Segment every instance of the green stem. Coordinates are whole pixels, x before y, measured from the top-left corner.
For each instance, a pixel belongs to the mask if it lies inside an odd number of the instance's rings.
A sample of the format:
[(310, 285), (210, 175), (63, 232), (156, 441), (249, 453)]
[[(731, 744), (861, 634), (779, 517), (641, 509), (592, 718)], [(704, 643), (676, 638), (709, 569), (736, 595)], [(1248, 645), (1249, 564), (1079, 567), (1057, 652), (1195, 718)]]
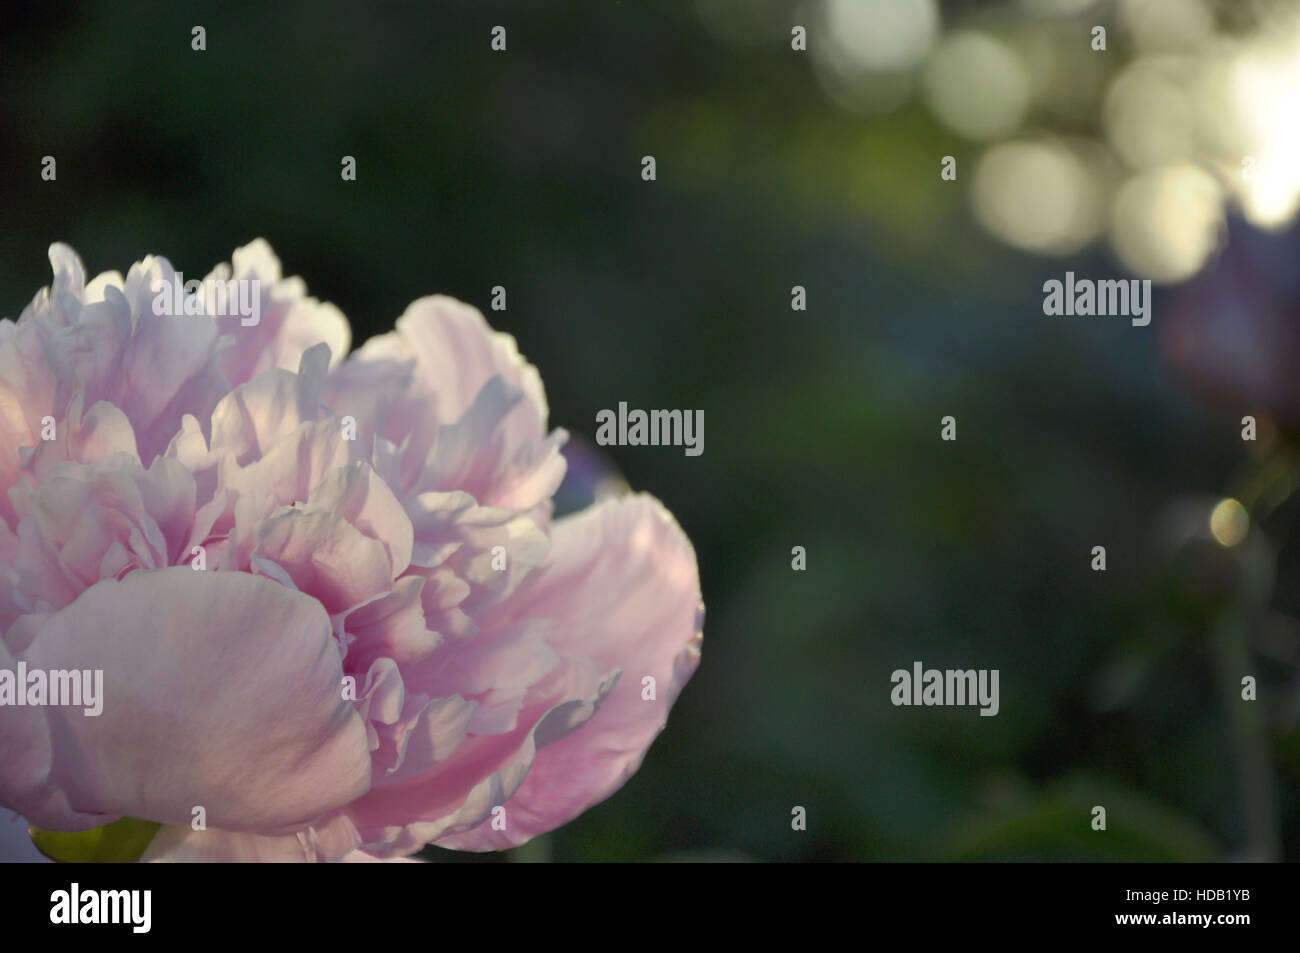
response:
[(1255, 675), (1247, 625), (1240, 607), (1233, 607), (1224, 611), (1217, 622), (1214, 642), (1225, 702), (1234, 740), (1238, 779), (1240, 785), (1249, 859), (1264, 862), (1275, 862), (1280, 858), (1278, 808), (1268, 732), (1260, 702), (1243, 700), (1241, 680), (1244, 675)]

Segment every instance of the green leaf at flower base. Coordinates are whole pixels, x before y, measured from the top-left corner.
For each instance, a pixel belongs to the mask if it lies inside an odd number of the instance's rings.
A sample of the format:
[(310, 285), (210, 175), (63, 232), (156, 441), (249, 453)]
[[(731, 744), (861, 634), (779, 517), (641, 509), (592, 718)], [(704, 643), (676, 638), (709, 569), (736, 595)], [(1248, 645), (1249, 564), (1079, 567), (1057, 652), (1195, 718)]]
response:
[(63, 832), (47, 831), (33, 826), (28, 829), (36, 848), (52, 860), (64, 862), (132, 863), (138, 861), (160, 827), (159, 823), (125, 817), (113, 823), (87, 831), (75, 832)]

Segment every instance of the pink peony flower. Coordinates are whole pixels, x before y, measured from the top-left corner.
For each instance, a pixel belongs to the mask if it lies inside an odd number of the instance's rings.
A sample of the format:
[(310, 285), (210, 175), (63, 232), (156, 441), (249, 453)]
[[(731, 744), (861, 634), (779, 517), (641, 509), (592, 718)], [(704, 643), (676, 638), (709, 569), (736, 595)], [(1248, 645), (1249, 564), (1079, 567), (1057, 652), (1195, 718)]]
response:
[[(648, 495), (622, 497), (552, 523), (550, 501), (565, 473), (562, 430), (547, 434), (547, 406), (539, 375), (476, 309), (444, 296), (418, 299), (387, 333), (347, 357), (351, 331), (339, 310), (311, 298), (259, 239), (208, 278), (260, 283), (256, 322), (216, 303), (207, 286), (189, 299), (191, 314), (156, 314), (156, 290), (173, 283), (173, 267), (157, 256), (89, 282), (73, 250), (52, 245), (53, 286), (39, 292), (17, 321), (0, 324), (0, 671), (103, 670), (102, 714), (49, 704), (0, 707), (0, 803), (43, 829), (75, 832), (131, 817), (163, 823), (143, 860), (361, 860), (403, 857), (430, 843), (463, 850), (507, 849), (564, 823), (615, 791), (635, 772), (700, 656), (702, 607), (693, 548), (671, 515)], [(200, 807), (207, 829), (192, 829)]]

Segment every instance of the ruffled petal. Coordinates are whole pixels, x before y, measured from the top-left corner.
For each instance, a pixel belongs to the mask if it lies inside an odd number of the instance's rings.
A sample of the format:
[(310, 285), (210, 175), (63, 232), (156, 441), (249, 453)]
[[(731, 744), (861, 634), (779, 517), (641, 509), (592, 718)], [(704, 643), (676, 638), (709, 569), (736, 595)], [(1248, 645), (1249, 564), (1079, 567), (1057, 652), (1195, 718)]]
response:
[[(508, 624), (511, 618), (549, 619), (554, 625), (549, 641), (557, 652), (593, 659), (602, 670), (620, 668), (624, 674), (592, 719), (577, 731), (540, 750), (526, 780), (509, 803), (510, 822), (503, 832), (482, 824), (470, 832), (441, 838), (439, 845), (463, 850), (495, 850), (514, 846), (565, 823), (614, 792), (638, 769), (650, 744), (665, 725), (669, 709), (698, 664), (702, 637), (702, 607), (695, 555), (689, 541), (668, 512), (652, 497), (638, 496), (606, 502), (554, 526), (552, 559), (482, 623), (485, 628)], [(647, 677), (654, 679), (654, 701), (648, 697)]]
[[(304, 282), (298, 277), (282, 278), (281, 263), (265, 240), (258, 239), (234, 251), (231, 263), (218, 266), (204, 281), (206, 312), (213, 315), (220, 331), (231, 339), (233, 345), (222, 354), (222, 368), (232, 384), (250, 381), (262, 372), (273, 369), (296, 371), (305, 352), (322, 343), (329, 348), (331, 364), (341, 363), (350, 346), (351, 330), (346, 318), (336, 307), (307, 296)], [(212, 282), (217, 281), (259, 282), (258, 311), (255, 324), (253, 314), (243, 314), (228, 301), (222, 306)]]

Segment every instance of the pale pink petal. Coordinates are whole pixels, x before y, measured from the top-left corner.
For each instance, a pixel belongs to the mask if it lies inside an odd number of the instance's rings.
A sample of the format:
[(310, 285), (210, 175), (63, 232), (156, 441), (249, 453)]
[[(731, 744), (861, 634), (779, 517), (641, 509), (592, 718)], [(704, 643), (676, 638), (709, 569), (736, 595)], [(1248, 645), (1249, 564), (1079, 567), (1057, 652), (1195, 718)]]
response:
[(476, 308), (451, 297), (436, 295), (415, 300), (397, 322), (397, 334), (404, 340), (417, 363), (417, 374), (437, 388), (439, 423), (450, 424), (459, 420), (491, 378), (500, 375), (511, 388), (522, 393), (525, 399), (518, 410), (520, 431), (530, 438), (543, 438), (548, 410), (541, 380), (537, 370), (521, 357), (513, 336), (492, 330)]
[(328, 355), (324, 348), (319, 346), (302, 355), (300, 373), (278, 369), (267, 371), (248, 383), (242, 384), (221, 399), (213, 411), (210, 444), (212, 457), (219, 458), (231, 457), (241, 466), (262, 458), (274, 444), (295, 431), (301, 423), (318, 421), (320, 414), (320, 395)]
[(426, 580), (416, 577), (407, 577), (396, 582), (392, 590), (349, 611), (340, 621), (342, 629), (341, 641), (346, 645), (345, 670), (353, 674), (368, 671), (371, 664), (379, 658), (389, 658), (402, 665), (418, 662), (430, 656), (440, 643), (441, 634), (427, 629), (420, 596)]
[(193, 830), (189, 826), (167, 825), (160, 829), (139, 860), (145, 863), (303, 863), (312, 861), (310, 849), (299, 836), (293, 834), (272, 836), (226, 831), (217, 829)]
[(477, 308), (448, 297), (430, 296), (413, 302), (397, 323), (397, 331), (371, 340), (330, 377), (325, 396), (334, 413), (355, 415), (367, 437), (381, 436), (400, 448), (399, 486), (393, 487), (402, 498), (428, 490), (469, 492), (481, 505), (533, 512), (542, 523), (549, 517), (549, 498), (563, 478), (565, 464), (559, 449), (564, 439), (563, 431), (547, 436), (548, 407), (538, 371), (521, 357), (513, 337), (492, 331)]
[[(702, 608), (695, 556), (690, 543), (667, 511), (654, 498), (638, 496), (604, 503), (554, 525), (552, 562), (529, 579), (482, 623), (485, 628), (508, 623), (509, 618), (545, 618), (556, 623), (550, 642), (560, 653), (590, 657), (603, 669), (621, 668), (622, 677), (588, 724), (540, 751), (526, 780), (509, 803), (510, 823), (506, 831), (494, 831), (485, 824), (468, 833), (439, 839), (439, 845), (468, 850), (491, 850), (512, 847), (564, 823), (613, 793), (638, 769), (651, 742), (664, 727), (670, 707), (699, 662)], [(655, 679), (655, 701), (643, 700), (643, 678)]]
[(138, 459), (138, 450), (130, 421), (122, 411), (110, 403), (100, 401), (83, 413), (83, 397), (78, 393), (64, 418), (55, 422), (55, 440), (38, 440), (24, 463), (24, 469), (38, 481), (43, 480), (55, 466), (63, 462), (95, 463), (117, 453), (123, 453)]
[(150, 310), (133, 313), (127, 299), (116, 288), (107, 287), (104, 301), (85, 305), (77, 324), (55, 332), (48, 349), (48, 359), (59, 381), (58, 402), (70, 401), (78, 389), (84, 393), (87, 405), (103, 400), (115, 405), (130, 419), (143, 460), (165, 451), (186, 412), (205, 419), (229, 385), (216, 360), (220, 350), (216, 326), (187, 316), (156, 315)]
[[(39, 826), (61, 830), (97, 813), (104, 824), (121, 815), (188, 825), (194, 806), (203, 806), (212, 827), (258, 833), (278, 833), (294, 829), (366, 792), (371, 779), (364, 723), (342, 696), (339, 651), (320, 603), (270, 581), (245, 574), (210, 573), (178, 567), (97, 583), (71, 605), (49, 617), (21, 658), (34, 668), (103, 670), (103, 698), (101, 715), (88, 717), (80, 708), (42, 708), (50, 736), (57, 739), (48, 777), (33, 776), (31, 767), (11, 778), (6, 767), (4, 800)], [(31, 732), (7, 719), (0, 727), (0, 746), (13, 744), (11, 732)], [(9, 794), (10, 787), (31, 789), (16, 799)]]
[(388, 552), (394, 578), (405, 571), (411, 560), (413, 545), (413, 531), (411, 521), (393, 493), (368, 464), (359, 462), (353, 466), (337, 469), (310, 493), (303, 510), (308, 512), (319, 511), (332, 512), (344, 518), (368, 538), (380, 542)]
[(449, 569), (468, 586), (461, 609), (472, 612), (505, 598), (528, 573), (543, 562), (550, 546), (547, 535), (531, 518), (510, 510), (478, 506), (470, 494), (426, 492), (408, 501), (405, 507), (415, 534), (411, 573), (430, 579), (437, 574), (430, 569)]
[(261, 561), (268, 561), (286, 573), (297, 590), (311, 593), (330, 614), (342, 612), (364, 603), (389, 590), (393, 581), (387, 552), (382, 543), (365, 536), (342, 517), (328, 512), (306, 512), (288, 507), (260, 523), (256, 531), (256, 546), (252, 554), (253, 568), (260, 572), (267, 572)]
[[(234, 251), (231, 263), (221, 265), (205, 278), (204, 290), (208, 313), (214, 315), (217, 325), (232, 341), (232, 346), (222, 354), (222, 367), (232, 384), (249, 381), (264, 371), (277, 368), (296, 372), (305, 351), (324, 343), (330, 351), (330, 364), (335, 365), (342, 361), (350, 346), (351, 330), (346, 318), (336, 307), (307, 296), (304, 282), (298, 277), (282, 278), (281, 264), (266, 241), (260, 238)], [(249, 282), (255, 279), (260, 283), (260, 299), (256, 324), (252, 324), (253, 316), (240, 314), (228, 303), (222, 309), (209, 282), (215, 279)]]
[[(99, 825), (99, 821), (94, 814), (79, 814), (70, 807), (65, 793), (47, 784), (54, 761), (54, 743), (49, 723), (42, 708), (26, 706), (6, 706), (0, 724), (0, 803), (15, 810), (22, 810), (29, 817), (55, 817), (65, 822), (65, 829), (88, 829)], [(0, 641), (0, 670), (16, 673), (19, 653), (12, 653), (4, 641)]]
[(196, 831), (192, 826), (166, 825), (159, 830), (141, 858), (141, 862), (164, 863), (231, 863), (235, 862), (322, 863), (343, 861), (357, 854), (358, 841), (355, 827), (343, 814), (335, 812), (317, 824), (291, 834), (267, 835), (233, 832), (210, 828)]
[(341, 862), (348, 863), (422, 863), (426, 862), (417, 858), (408, 856), (392, 857), (378, 857), (359, 850), (346, 855)]
[(404, 769), (345, 809), (357, 828), (364, 849), (380, 856), (404, 855), (445, 834), (469, 830), (491, 816), (495, 807), (505, 807), (527, 775), (538, 749), (579, 728), (597, 709), (617, 676), (600, 677), (590, 661), (567, 661), (534, 688), (518, 716), (514, 730), (501, 734), (468, 736), (455, 749), (453, 756), (418, 774), (408, 775), (409, 766), (417, 763), (416, 747), (419, 731), (412, 737)]
[(338, 419), (328, 419), (313, 423), (304, 422), (282, 439), (278, 440), (262, 458), (246, 466), (238, 466), (232, 458), (225, 458), (219, 468), (218, 489), (230, 489), (238, 493), (255, 492), (269, 494), (282, 505), (306, 501), (312, 492), (331, 472), (357, 462), (357, 442), (346, 438)]

